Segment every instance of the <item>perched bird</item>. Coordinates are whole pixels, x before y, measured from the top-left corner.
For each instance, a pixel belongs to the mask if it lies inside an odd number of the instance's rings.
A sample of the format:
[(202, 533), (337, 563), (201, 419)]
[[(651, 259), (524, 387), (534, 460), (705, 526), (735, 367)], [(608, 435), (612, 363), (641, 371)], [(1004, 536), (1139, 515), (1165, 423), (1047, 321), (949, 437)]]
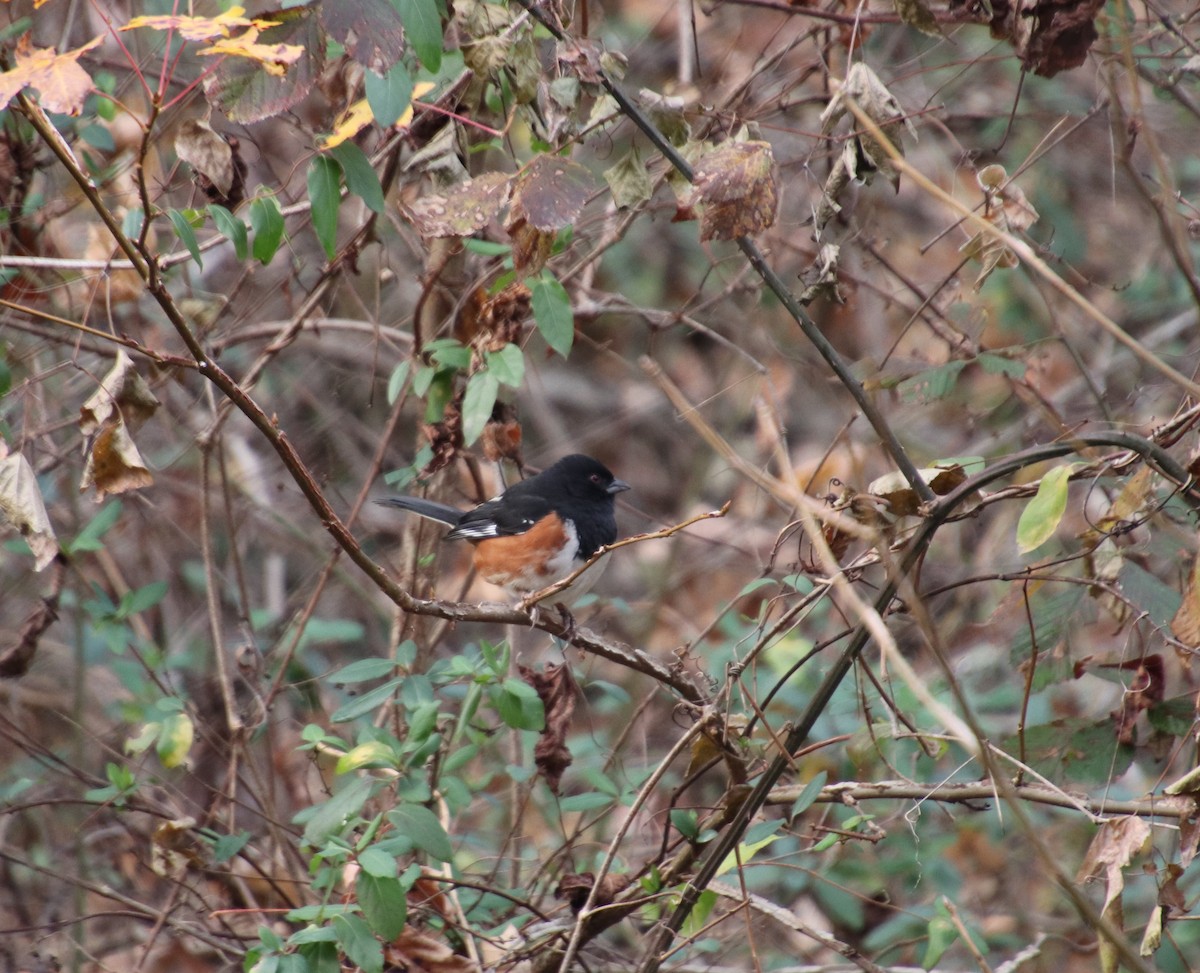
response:
[[(464, 539), (474, 544), (474, 564), (481, 578), (521, 595), (537, 591), (566, 577), (583, 565), (601, 547), (616, 541), (615, 495), (631, 487), (615, 477), (604, 465), (586, 455), (574, 454), (564, 457), (539, 474), (516, 483), (497, 496), (465, 512), (448, 505), (413, 496), (396, 496), (376, 502), (405, 509), (452, 527), (444, 539)], [(591, 580), (586, 574), (580, 581)]]

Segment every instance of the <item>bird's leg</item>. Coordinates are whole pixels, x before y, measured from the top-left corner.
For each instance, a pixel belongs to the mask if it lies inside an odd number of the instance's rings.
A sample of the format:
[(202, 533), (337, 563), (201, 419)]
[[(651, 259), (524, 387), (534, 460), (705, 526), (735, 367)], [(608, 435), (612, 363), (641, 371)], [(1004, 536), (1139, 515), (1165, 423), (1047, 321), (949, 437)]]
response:
[(530, 625), (531, 629), (538, 627), (541, 619), (541, 607), (539, 603), (527, 604), (523, 601), (520, 606), (528, 612), (530, 617)]
[(578, 633), (578, 627), (574, 616), (563, 602), (559, 601), (554, 604), (559, 613), (561, 622), (564, 629), (563, 635), (560, 637), (566, 642), (571, 642)]

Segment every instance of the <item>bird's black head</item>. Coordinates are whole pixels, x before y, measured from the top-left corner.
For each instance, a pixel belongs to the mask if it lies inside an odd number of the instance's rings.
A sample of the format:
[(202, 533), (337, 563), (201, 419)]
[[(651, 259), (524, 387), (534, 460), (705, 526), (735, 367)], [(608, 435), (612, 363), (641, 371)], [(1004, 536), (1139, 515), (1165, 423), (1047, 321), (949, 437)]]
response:
[(618, 479), (601, 462), (581, 454), (571, 454), (559, 460), (545, 471), (541, 476), (559, 483), (569, 492), (582, 497), (610, 497), (615, 494), (630, 489), (630, 485)]

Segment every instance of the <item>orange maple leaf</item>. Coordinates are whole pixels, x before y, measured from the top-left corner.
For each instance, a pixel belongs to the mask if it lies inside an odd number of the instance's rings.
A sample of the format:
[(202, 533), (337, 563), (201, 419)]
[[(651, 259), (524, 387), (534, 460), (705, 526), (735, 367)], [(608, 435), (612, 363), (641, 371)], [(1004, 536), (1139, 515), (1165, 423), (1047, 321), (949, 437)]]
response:
[(103, 38), (98, 36), (80, 48), (60, 54), (52, 49), (33, 48), (30, 34), (25, 34), (19, 39), (15, 52), (16, 66), (0, 75), (0, 111), (26, 87), (36, 88), (39, 94), (38, 102), (45, 110), (72, 115), (80, 114), (85, 98), (93, 88), (91, 78), (77, 63), (80, 56), (100, 44)]

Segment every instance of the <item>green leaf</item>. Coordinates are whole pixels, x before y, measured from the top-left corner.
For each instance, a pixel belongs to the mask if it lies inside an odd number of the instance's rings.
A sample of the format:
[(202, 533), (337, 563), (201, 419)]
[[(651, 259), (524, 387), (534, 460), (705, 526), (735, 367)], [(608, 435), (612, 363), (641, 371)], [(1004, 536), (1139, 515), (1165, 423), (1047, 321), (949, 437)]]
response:
[(423, 66), (432, 73), (436, 73), (441, 65), (443, 41), (441, 21), (436, 0), (391, 0), (400, 16), (407, 37)]
[(370, 766), (385, 767), (394, 767), (397, 762), (397, 754), (392, 747), (381, 741), (368, 741), (354, 747), (338, 759), (335, 768), (335, 773), (340, 775), (350, 771)]
[(158, 581), (127, 593), (123, 596), (117, 613), (123, 618), (146, 611), (158, 604), (165, 596), (168, 590), (168, 583), (164, 581)]
[(311, 161), (307, 177), (307, 185), (310, 203), (310, 209), (314, 230), (329, 259), (333, 258), (336, 248), (338, 214), (341, 202), (341, 168), (335, 159), (326, 155), (317, 155)]
[(352, 721), (374, 710), (392, 697), (397, 689), (403, 682), (403, 678), (397, 677), (350, 701), (336, 710), (330, 717), (331, 723), (340, 723)]
[(382, 945), (366, 921), (359, 916), (348, 914), (334, 917), (332, 924), (338, 936), (338, 942), (347, 959), (364, 973), (382, 973), (383, 965), (383, 956)]
[(403, 389), (409, 373), (411, 363), (407, 359), (397, 364), (390, 375), (387, 390), (387, 400), (389, 405), (394, 405)]
[(209, 204), (208, 210), (218, 231), (230, 240), (234, 244), (236, 258), (240, 261), (245, 259), (248, 253), (248, 235), (244, 222), (225, 207), (218, 204)]
[(438, 369), (434, 367), (425, 365), (418, 368), (414, 374), (412, 386), (413, 393), (419, 397), (425, 397), (431, 387), (434, 380), (438, 374)]
[(369, 69), (363, 72), (366, 97), (376, 122), (385, 128), (393, 126), (410, 106), (413, 93), (413, 82), (406, 65), (400, 60), (383, 77)]
[(485, 356), (488, 371), (494, 374), (500, 383), (515, 388), (520, 388), (523, 382), (525, 369), (525, 360), (520, 347), (513, 343), (508, 343), (497, 352), (487, 352)]
[[(1135, 748), (1118, 742), (1112, 722), (1107, 720), (1093, 722), (1083, 719), (1064, 719), (1028, 728), (1024, 735), (1026, 759), (1037, 773), (1057, 782), (1081, 786), (1095, 786), (1105, 784), (1122, 776), (1132, 763)], [(1014, 735), (1007, 738), (1002, 745), (1006, 752), (1018, 753), (1019, 739)]]
[(367, 922), (376, 935), (387, 941), (395, 939), (402, 931), (406, 923), (407, 913), (406, 893), (404, 888), (396, 877), (383, 877), (361, 871), (355, 883), (360, 907)]
[(710, 889), (701, 893), (683, 925), (681, 931), (682, 935), (691, 938), (698, 937), (702, 932), (717, 901), (717, 893)]
[(1189, 694), (1169, 699), (1151, 706), (1147, 712), (1148, 720), (1153, 728), (1163, 733), (1182, 738), (1188, 736), (1194, 724), (1195, 702), (1193, 695)]
[(1016, 379), (1024, 378), (1027, 368), (1026, 363), (1000, 355), (985, 352), (979, 354), (975, 359), (984, 371), (990, 374), (1001, 374)]
[(296, 823), (305, 824), (304, 840), (309, 845), (320, 846), (333, 834), (341, 829), (349, 818), (356, 816), (372, 793), (374, 783), (368, 776), (353, 778), (330, 798), (322, 803), (306, 808), (293, 818)]
[(543, 730), (545, 723), (544, 706), (536, 691), (525, 682), (514, 678), (506, 678), (501, 685), (489, 687), (489, 695), (493, 704), (504, 723), (512, 728), (534, 731)]
[(166, 718), (162, 721), (156, 749), (160, 761), (165, 768), (172, 769), (181, 765), (186, 761), (194, 738), (194, 726), (187, 714), (177, 713)]
[(1049, 593), (1044, 589), (1033, 592), (1029, 597), (1029, 610), (1033, 623), (1032, 632), (1028, 624), (1019, 626), (1009, 646), (1008, 658), (1013, 667), (1029, 664), (1035, 646), (1040, 655), (1031, 689), (1036, 692), (1054, 683), (1074, 677), (1072, 662), (1068, 653), (1053, 652), (1069, 631), (1078, 627), (1079, 607), (1084, 600), (1085, 589), (1076, 585), (1066, 585), (1060, 590)]
[(698, 820), (694, 811), (683, 809), (673, 809), (669, 815), (671, 823), (682, 836), (693, 841), (699, 834)]
[(284, 942), (273, 930), (265, 926), (259, 926), (258, 931), (259, 939), (266, 948), (271, 950), (278, 951), (284, 948)]
[(827, 779), (827, 772), (823, 770), (817, 773), (805, 786), (793, 804), (790, 813), (793, 817), (802, 813), (810, 807), (815, 801)]
[(254, 233), (252, 252), (254, 257), (265, 265), (270, 263), (278, 249), (283, 237), (284, 229), (284, 219), (278, 203), (273, 196), (260, 196), (253, 200), (250, 207), (250, 223)]
[(1020, 516), (1016, 536), (1018, 548), (1021, 553), (1028, 553), (1041, 546), (1053, 536), (1066, 510), (1069, 481), (1074, 464), (1067, 464), (1053, 468), (1043, 476), (1036, 495), (1031, 499)]
[[(329, 926), (319, 926), (309, 925), (288, 937), (287, 946), (298, 946), (313, 943), (336, 943), (337, 937), (336, 932)], [(296, 919), (295, 914), (303, 910), (294, 910), (286, 915), (287, 921), (307, 921), (311, 922), (318, 918), (323, 921), (331, 919), (333, 914), (346, 914), (353, 911), (349, 906), (343, 906), (335, 913), (329, 908), (309, 907), (306, 913), (315, 917), (305, 920)]]
[(471, 350), (455, 339), (447, 338), (426, 342), (423, 349), (434, 362), (447, 368), (457, 370), (465, 370), (471, 365)]
[(593, 791), (569, 796), (560, 800), (559, 807), (565, 813), (578, 813), (597, 809), (608, 806), (614, 803), (614, 798), (610, 795), (597, 791)]
[(492, 415), (499, 389), (499, 383), (496, 376), (489, 370), (474, 373), (468, 381), (462, 404), (462, 426), (464, 445), (469, 446), (477, 440)]
[(617, 163), (602, 173), (612, 193), (614, 201), (619, 208), (626, 208), (636, 206), (648, 200), (653, 194), (653, 182), (635, 147), (630, 149)]
[(511, 252), (511, 244), (473, 238), (469, 238), (462, 241), (464, 249), (468, 252), (484, 256), (509, 256)]
[(1120, 568), (1118, 579), (1122, 592), (1136, 608), (1144, 612), (1150, 621), (1161, 629), (1167, 630), (1179, 608), (1182, 600), (1179, 590), (1165, 583), (1157, 577), (1130, 560), (1125, 560)]
[(764, 822), (748, 830), (743, 841), (739, 845), (736, 851), (730, 853), (718, 868), (717, 875), (720, 876), (733, 869), (748, 862), (762, 849), (777, 841), (782, 836), (775, 833), (784, 823), (780, 818)]
[(362, 149), (351, 141), (345, 141), (328, 151), (341, 167), (348, 191), (362, 198), (365, 205), (375, 213), (383, 213), (385, 201), (379, 177)]
[(158, 721), (152, 721), (144, 724), (136, 734), (125, 741), (124, 749), (127, 754), (139, 754), (143, 753), (158, 740), (162, 724)]
[(215, 863), (223, 863), (231, 859), (247, 846), (253, 837), (251, 833), (246, 830), (234, 835), (218, 835), (212, 845), (212, 856)]
[(308, 973), (340, 973), (341, 967), (336, 946), (333, 942), (314, 941), (309, 943), (301, 944), (297, 947), (297, 955), (305, 959)]
[(145, 211), (140, 207), (128, 209), (122, 220), (122, 231), (126, 237), (132, 240), (140, 237), (145, 219)]
[(928, 938), (926, 950), (922, 962), (923, 969), (930, 970), (935, 966), (945, 952), (958, 938), (958, 933), (956, 927), (950, 919), (941, 915), (935, 915), (929, 921), (926, 932)]
[(564, 358), (568, 357), (574, 338), (574, 317), (566, 290), (558, 280), (546, 270), (538, 276), (527, 281), (531, 294), (532, 309), (537, 327), (549, 346)]
[(445, 862), (452, 858), (453, 852), (449, 837), (434, 813), (423, 805), (413, 804), (403, 804), (388, 812), (387, 817), (398, 833), (409, 839), (414, 847), (427, 853), (434, 859)]
[(395, 857), (375, 847), (367, 847), (358, 856), (358, 864), (363, 871), (377, 878), (395, 878), (398, 874), (398, 869)]
[(969, 362), (963, 360), (954, 360), (921, 373), (897, 384), (897, 391), (904, 402), (911, 403), (926, 403), (943, 398), (952, 391), (961, 372)]
[(177, 209), (170, 209), (167, 215), (174, 227), (176, 233), (198, 266), (202, 269), (203, 265), (194, 229), (186, 216)]
[[(292, 923), (306, 923), (327, 922), (335, 916), (340, 915), (351, 914), (355, 911), (354, 906), (348, 904), (328, 902), (324, 903), (298, 907), (287, 912), (284, 916), (285, 921)], [(289, 938), (289, 942), (314, 941), (318, 938), (310, 934), (301, 940), (302, 932), (298, 932)], [(325, 941), (323, 936), (320, 941)]]
[(406, 749), (414, 749), (425, 741), (433, 733), (436, 728), (439, 717), (439, 703), (434, 699), (418, 706), (409, 716), (408, 725), (408, 733), (404, 741)]
[(372, 680), (393, 675), (396, 665), (392, 659), (376, 657), (357, 660), (334, 672), (330, 677), (330, 681), (335, 684), (348, 684)]

